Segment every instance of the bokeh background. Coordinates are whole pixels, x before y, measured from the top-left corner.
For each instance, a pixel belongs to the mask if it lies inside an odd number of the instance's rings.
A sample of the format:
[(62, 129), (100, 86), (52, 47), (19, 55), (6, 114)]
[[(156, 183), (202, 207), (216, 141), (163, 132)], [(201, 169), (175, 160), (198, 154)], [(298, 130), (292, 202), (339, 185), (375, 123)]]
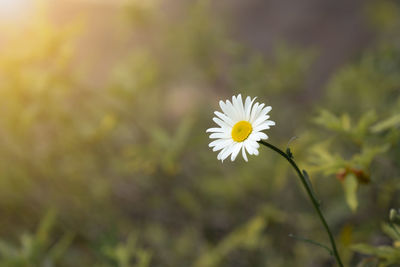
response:
[(278, 125), (268, 131), (269, 141), (283, 149), (289, 145), (295, 159), (310, 175), (323, 210), (335, 235), (345, 266), (400, 266), (400, 237), (388, 222), (389, 209), (400, 207), (400, 2), (387, 0), (354, 1), (208, 0), (126, 0), (0, 0), (0, 266), (58, 266), (181, 267), (336, 266), (333, 258), (322, 248), (291, 238), (289, 234), (329, 244), (326, 235), (299, 181), (286, 161), (265, 147), (246, 164), (240, 157), (234, 162), (220, 162), (208, 147), (209, 139), (204, 130), (213, 126), (212, 118), (220, 99), (226, 99), (237, 93), (253, 96), (273, 107), (271, 117)]

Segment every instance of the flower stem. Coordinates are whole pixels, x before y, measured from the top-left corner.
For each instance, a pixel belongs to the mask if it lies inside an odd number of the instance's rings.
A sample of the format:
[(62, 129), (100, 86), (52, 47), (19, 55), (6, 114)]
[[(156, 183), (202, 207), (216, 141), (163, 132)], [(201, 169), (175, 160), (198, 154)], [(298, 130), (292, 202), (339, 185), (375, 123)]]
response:
[(310, 184), (309, 184), (297, 165), (291, 157), (281, 150), (273, 145), (267, 142), (261, 140), (259, 143), (273, 150), (278, 153), (286, 159), (292, 166), (295, 170), (299, 177), (318, 215), (325, 229), (328, 234), (332, 248), (333, 254), (339, 266), (343, 267), (343, 264), (338, 253), (334, 238), (332, 233), (320, 209), (318, 201), (315, 197)]

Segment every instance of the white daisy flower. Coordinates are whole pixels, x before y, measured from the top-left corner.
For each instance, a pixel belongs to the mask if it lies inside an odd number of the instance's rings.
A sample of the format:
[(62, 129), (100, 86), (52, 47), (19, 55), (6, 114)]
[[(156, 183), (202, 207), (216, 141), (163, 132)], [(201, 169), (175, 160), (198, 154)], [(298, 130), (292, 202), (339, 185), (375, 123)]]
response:
[(251, 155), (259, 155), (258, 149), (259, 147), (258, 141), (268, 139), (268, 136), (261, 131), (268, 129), (276, 123), (274, 121), (268, 120), (269, 118), (268, 112), (272, 109), (271, 106), (265, 106), (264, 102), (260, 105), (257, 101), (253, 106), (253, 103), (256, 98), (247, 97), (243, 105), (241, 94), (237, 96), (232, 96), (232, 102), (226, 99), (226, 102), (220, 101), (219, 104), (223, 113), (216, 111), (214, 112), (217, 117), (213, 117), (213, 121), (220, 127), (216, 128), (210, 128), (205, 131), (211, 133), (209, 137), (212, 139), (216, 139), (209, 144), (209, 147), (213, 147), (213, 151), (220, 151), (216, 159), (223, 161), (231, 154), (231, 161), (235, 160), (241, 150), (244, 161), (248, 161), (246, 151)]

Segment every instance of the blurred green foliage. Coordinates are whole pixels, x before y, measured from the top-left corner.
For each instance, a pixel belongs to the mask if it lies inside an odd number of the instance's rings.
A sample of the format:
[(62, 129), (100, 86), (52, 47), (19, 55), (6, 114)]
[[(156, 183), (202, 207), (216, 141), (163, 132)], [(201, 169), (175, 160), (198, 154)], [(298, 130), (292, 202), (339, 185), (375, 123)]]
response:
[(0, 262), (1, 266), (56, 266), (56, 264), (68, 248), (73, 239), (73, 235), (70, 233), (65, 234), (59, 238), (56, 242), (50, 239), (51, 230), (54, 225), (56, 216), (54, 211), (50, 211), (43, 219), (38, 228), (35, 234), (30, 234), (26, 233), (21, 235), (20, 239), (21, 247), (19, 248), (7, 243), (4, 241), (0, 241), (0, 252), (1, 258)]
[(80, 16), (65, 23), (54, 23), (42, 9), (25, 28), (3, 30), (0, 54), (0, 172), (0, 266), (117, 266), (121, 267), (174, 266), (206, 267), (211, 266), (333, 266), (333, 260), (324, 250), (290, 238), (289, 234), (326, 242), (326, 236), (295, 176), (284, 161), (266, 149), (246, 164), (239, 159), (234, 164), (217, 162), (215, 153), (209, 150), (205, 129), (212, 125), (211, 116), (219, 101), (237, 93), (254, 96), (274, 107), (270, 115), (278, 123), (269, 133), (272, 143), (284, 148), (294, 135), (300, 137), (289, 144), (293, 155), (310, 174), (316, 192), (339, 243), (346, 266), (355, 266), (360, 262), (398, 264), (398, 246), (380, 232), (381, 222), (390, 207), (400, 207), (400, 133), (400, 78), (399, 17), (393, 10), (399, 6), (391, 1), (372, 1), (364, 13), (377, 33), (377, 40), (350, 62), (335, 72), (324, 87), (323, 96), (302, 102), (314, 61), (319, 55), (312, 49), (302, 49), (278, 42), (272, 57), (267, 57), (228, 36), (228, 21), (216, 14), (210, 1), (189, 1), (166, 13), (162, 3), (155, 1), (132, 1), (115, 11), (120, 17), (109, 22), (117, 37), (109, 36), (112, 49), (84, 39), (91, 35), (90, 20)]
[[(389, 223), (383, 223), (381, 226), (383, 232), (394, 241), (391, 246), (387, 245), (383, 245), (375, 247), (367, 244), (356, 244), (352, 246), (352, 249), (361, 253), (374, 256), (374, 258), (370, 259), (366, 259), (360, 262), (359, 266), (369, 266), (372, 264), (376, 264), (383, 267), (389, 266), (393, 266), (400, 262), (400, 230), (398, 218), (392, 218), (392, 212), (393, 213), (397, 213), (393, 208), (390, 215)], [(394, 215), (393, 217), (398, 217), (398, 215)]]

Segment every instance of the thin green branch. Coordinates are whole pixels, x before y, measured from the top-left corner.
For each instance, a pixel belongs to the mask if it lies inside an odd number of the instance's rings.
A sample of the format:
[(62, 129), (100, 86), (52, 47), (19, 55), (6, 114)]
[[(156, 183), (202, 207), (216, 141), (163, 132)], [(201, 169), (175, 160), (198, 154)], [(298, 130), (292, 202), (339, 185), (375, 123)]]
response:
[(333, 256), (333, 251), (328, 247), (327, 246), (313, 240), (300, 237), (296, 236), (292, 234), (289, 234), (289, 238), (290, 237), (297, 240), (312, 244), (313, 245), (315, 245), (325, 249), (329, 252), (329, 254)]

